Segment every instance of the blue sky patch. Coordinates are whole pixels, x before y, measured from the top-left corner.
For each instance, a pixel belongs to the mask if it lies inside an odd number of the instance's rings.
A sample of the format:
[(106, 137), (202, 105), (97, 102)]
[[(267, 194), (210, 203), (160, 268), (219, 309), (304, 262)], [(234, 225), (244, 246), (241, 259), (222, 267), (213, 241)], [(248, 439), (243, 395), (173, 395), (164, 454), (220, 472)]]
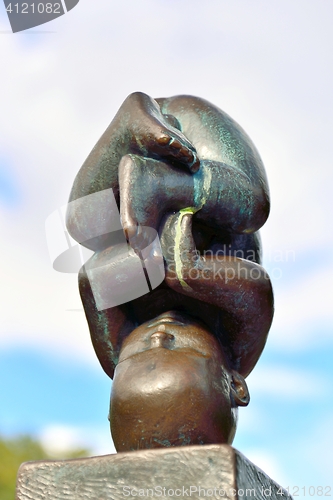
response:
[(0, 203), (10, 207), (16, 205), (20, 200), (20, 191), (16, 180), (7, 161), (0, 157)]

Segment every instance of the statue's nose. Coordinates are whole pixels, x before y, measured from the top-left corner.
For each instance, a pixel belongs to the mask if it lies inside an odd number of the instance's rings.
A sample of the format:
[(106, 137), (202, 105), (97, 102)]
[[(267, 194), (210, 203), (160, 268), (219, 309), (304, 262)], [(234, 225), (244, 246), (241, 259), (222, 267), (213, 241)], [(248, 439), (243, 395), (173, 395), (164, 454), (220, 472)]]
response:
[(151, 348), (162, 347), (166, 348), (170, 348), (173, 340), (174, 340), (174, 335), (173, 335), (162, 330), (162, 327), (160, 331), (160, 329), (152, 334), (151, 337)]

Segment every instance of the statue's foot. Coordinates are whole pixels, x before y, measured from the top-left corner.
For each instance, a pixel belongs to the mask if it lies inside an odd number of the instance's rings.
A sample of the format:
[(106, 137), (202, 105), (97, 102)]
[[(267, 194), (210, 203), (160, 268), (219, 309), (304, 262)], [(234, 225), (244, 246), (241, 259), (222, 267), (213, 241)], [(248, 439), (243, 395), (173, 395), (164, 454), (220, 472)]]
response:
[(179, 129), (179, 123), (174, 117), (167, 115), (163, 115), (156, 101), (143, 93), (137, 92), (130, 95), (126, 100), (124, 104), (124, 112), (129, 109), (130, 118), (127, 125), (131, 135), (131, 144), (134, 150), (143, 154), (148, 157), (154, 157), (166, 159), (172, 162), (183, 164), (192, 172), (196, 172), (199, 167), (199, 162), (195, 148)]

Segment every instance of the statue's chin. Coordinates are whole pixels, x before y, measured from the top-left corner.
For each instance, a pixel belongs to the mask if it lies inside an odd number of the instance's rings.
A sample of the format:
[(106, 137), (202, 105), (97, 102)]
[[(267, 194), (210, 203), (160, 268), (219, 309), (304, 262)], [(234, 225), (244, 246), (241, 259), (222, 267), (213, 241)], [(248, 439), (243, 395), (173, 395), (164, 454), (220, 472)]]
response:
[(111, 399), (110, 421), (113, 440), (117, 451), (127, 451), (140, 449), (197, 444), (230, 443), (235, 433), (235, 414), (231, 407), (228, 384), (225, 377), (221, 376), (221, 367), (212, 367), (211, 359), (190, 350), (171, 351), (167, 349), (158, 348), (142, 352), (118, 364), (114, 378)]

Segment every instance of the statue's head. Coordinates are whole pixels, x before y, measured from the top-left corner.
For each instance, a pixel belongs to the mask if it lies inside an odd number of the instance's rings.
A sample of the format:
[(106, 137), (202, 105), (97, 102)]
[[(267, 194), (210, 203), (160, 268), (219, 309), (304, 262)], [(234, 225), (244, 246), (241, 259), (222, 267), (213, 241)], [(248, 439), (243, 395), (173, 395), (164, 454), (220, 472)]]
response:
[(249, 395), (244, 378), (232, 368), (221, 344), (205, 325), (184, 313), (169, 311), (135, 328), (122, 344), (118, 364), (115, 371), (112, 390), (110, 410), (110, 420), (112, 436), (117, 450), (122, 451), (169, 446), (177, 446), (194, 444), (231, 443), (235, 434), (237, 417), (237, 407), (248, 405)]

